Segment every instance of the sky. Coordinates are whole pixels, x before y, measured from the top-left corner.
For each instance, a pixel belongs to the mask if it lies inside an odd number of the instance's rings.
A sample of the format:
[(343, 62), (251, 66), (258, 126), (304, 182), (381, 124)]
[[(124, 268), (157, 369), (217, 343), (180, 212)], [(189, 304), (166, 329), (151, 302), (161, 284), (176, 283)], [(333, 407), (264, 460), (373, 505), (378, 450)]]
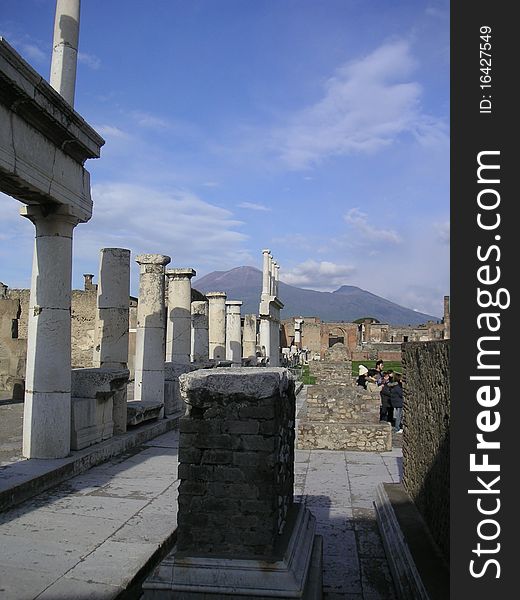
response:
[[(74, 229), (73, 288), (82, 289), (84, 272), (97, 275), (100, 248), (120, 247), (132, 250), (131, 292), (137, 294), (139, 273), (134, 258), (142, 252), (170, 255), (169, 267), (193, 267), (199, 276), (244, 265), (262, 267), (262, 248), (270, 248), (286, 284), (329, 292), (343, 285), (357, 286), (407, 307), (436, 316), (443, 315), (443, 298), (449, 291), (449, 0), (180, 0), (82, 0), (75, 109), (105, 139), (100, 158), (87, 160), (94, 206), (92, 219)], [(0, 0), (0, 33), (45, 79), (49, 77), (55, 6), (55, 0)], [(30, 286), (34, 225), (18, 214), (20, 202), (0, 193), (0, 280), (13, 288)]]

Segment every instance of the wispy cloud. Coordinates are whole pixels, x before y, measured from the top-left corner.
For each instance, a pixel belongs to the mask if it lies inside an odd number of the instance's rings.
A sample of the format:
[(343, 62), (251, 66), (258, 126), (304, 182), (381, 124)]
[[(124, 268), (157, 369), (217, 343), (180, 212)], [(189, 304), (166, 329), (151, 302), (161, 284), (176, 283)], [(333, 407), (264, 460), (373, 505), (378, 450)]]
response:
[(264, 205), (255, 203), (247, 202), (243, 202), (237, 205), (240, 208), (248, 209), (256, 211), (269, 211), (273, 210), (271, 208)]
[(381, 222), (379, 219), (373, 219), (371, 222), (368, 214), (364, 213), (357, 208), (353, 208), (344, 216), (344, 220), (356, 230), (363, 238), (372, 242), (379, 241), (389, 242), (395, 244), (399, 244), (402, 240), (398, 233), (391, 229), (384, 229), (375, 225)]
[(346, 283), (356, 270), (353, 266), (324, 261), (308, 260), (287, 271), (283, 271), (281, 278), (285, 283), (301, 287), (319, 290), (332, 290)]
[(391, 144), (403, 133), (412, 133), (420, 141), (430, 142), (435, 139), (445, 139), (445, 127), (442, 122), (422, 113), (420, 108), (421, 86), (411, 77), (416, 65), (408, 41), (399, 40), (385, 44), (363, 58), (345, 64), (326, 82), (323, 98), (316, 103), (302, 110), (291, 118), (288, 126), (277, 131), (273, 135), (275, 145), (281, 149), (280, 156), (289, 167), (297, 169), (313, 166), (328, 157), (353, 153), (371, 153)]
[(110, 125), (94, 125), (94, 129), (101, 135), (105, 138), (129, 139), (133, 136), (116, 126)]
[(98, 70), (101, 66), (101, 59), (94, 55), (82, 52), (78, 52), (78, 63), (82, 64), (93, 70)]

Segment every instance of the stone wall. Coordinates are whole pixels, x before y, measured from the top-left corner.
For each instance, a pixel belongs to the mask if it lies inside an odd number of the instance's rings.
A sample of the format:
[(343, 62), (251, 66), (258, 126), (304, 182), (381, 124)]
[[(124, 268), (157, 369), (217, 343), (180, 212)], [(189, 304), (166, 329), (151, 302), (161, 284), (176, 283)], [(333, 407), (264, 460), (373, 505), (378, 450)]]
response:
[(14, 299), (0, 298), (0, 390), (10, 392), (15, 400), (23, 397), (26, 361), (27, 345), (26, 340), (18, 338), (18, 321), (20, 313), (20, 300)]
[(315, 361), (311, 361), (309, 364), (309, 373), (316, 378), (316, 384), (335, 384), (342, 383), (350, 385), (354, 383), (352, 372), (352, 366), (351, 361), (339, 362)]
[(283, 531), (288, 512), (293, 503), (295, 398), (294, 381), (284, 368), (253, 369), (245, 368), (209, 369), (179, 376), (180, 387), (188, 407), (186, 415), (180, 419), (179, 466), (179, 497), (177, 550), (182, 555), (217, 555), (226, 557), (247, 558), (274, 556), (276, 539)]
[(449, 558), (449, 437), (450, 413), (450, 341), (433, 341), (404, 343), (402, 347), (404, 383), (403, 483), (426, 522), (432, 535), (447, 559)]

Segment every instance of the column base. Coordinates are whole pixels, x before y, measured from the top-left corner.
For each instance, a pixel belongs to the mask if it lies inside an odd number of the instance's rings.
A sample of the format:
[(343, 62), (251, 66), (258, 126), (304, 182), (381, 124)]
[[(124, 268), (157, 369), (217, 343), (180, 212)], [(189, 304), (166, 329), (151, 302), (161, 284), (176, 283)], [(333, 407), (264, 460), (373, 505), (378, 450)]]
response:
[(174, 598), (185, 600), (220, 599), (249, 600), (256, 598), (278, 598), (282, 599), (297, 598), (304, 600), (322, 600), (322, 537), (315, 534), (316, 522), (311, 512), (302, 505), (294, 504), (297, 512), (283, 558), (270, 560), (176, 556), (176, 546), (145, 581), (143, 585), (143, 600), (164, 600)]

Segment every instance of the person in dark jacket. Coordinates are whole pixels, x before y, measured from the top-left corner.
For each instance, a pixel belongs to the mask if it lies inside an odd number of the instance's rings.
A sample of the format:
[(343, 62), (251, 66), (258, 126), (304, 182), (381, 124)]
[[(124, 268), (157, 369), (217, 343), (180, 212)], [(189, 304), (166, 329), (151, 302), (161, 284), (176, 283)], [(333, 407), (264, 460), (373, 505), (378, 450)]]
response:
[(394, 413), (395, 423), (394, 428), (394, 432), (398, 433), (402, 433), (403, 430), (401, 426), (401, 422), (403, 405), (403, 399), (402, 378), (400, 373), (394, 373), (394, 381), (395, 385), (391, 389), (391, 393), (390, 400)]
[(391, 387), (393, 371), (392, 370), (388, 370), (384, 372), (381, 387), (380, 394), (381, 398), (380, 417), (380, 421), (385, 421), (392, 422), (392, 412), (393, 412), (390, 400), (391, 394)]

